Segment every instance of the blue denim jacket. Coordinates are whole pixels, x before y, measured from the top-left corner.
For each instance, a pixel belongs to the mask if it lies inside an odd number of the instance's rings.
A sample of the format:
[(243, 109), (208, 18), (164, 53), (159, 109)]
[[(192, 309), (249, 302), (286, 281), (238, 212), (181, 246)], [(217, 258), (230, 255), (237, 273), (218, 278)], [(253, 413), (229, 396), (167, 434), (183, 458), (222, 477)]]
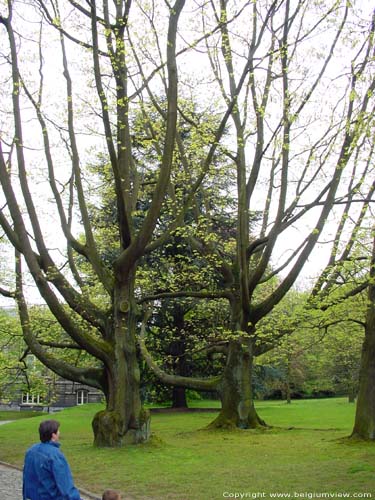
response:
[(80, 496), (79, 491), (75, 488), (69, 466), (65, 457), (59, 448), (60, 444), (56, 442), (51, 441), (44, 443), (35, 444), (26, 452), (23, 473), (23, 500), (80, 500)]

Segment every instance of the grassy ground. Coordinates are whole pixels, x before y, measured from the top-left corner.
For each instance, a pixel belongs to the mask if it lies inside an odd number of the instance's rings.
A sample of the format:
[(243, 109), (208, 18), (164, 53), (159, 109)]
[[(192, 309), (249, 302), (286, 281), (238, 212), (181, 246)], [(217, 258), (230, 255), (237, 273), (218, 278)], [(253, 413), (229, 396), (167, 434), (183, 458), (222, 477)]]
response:
[(33, 411), (18, 411), (9, 410), (5, 411), (0, 411), (0, 421), (5, 420), (17, 420), (21, 419), (34, 417), (41, 414), (39, 413), (41, 412)]
[[(202, 430), (214, 417), (216, 413), (169, 413), (152, 415), (152, 428), (155, 436), (149, 444), (121, 449), (93, 449), (90, 421), (98, 406), (88, 405), (63, 411), (56, 416), (61, 423), (61, 439), (64, 451), (70, 463), (77, 484), (98, 493), (110, 486), (136, 499), (152, 499), (197, 500), (233, 498), (235, 494), (248, 496), (242, 498), (270, 498), (270, 493), (290, 493), (292, 498), (313, 498), (322, 493), (335, 494), (358, 494), (371, 493), (375, 499), (375, 445), (345, 439), (349, 434), (353, 423), (354, 407), (342, 399), (297, 401), (289, 405), (282, 402), (259, 402), (257, 408), (262, 418), (275, 427), (264, 431), (212, 431)], [(16, 422), (0, 427), (0, 459), (18, 465), (22, 465), (24, 451), (37, 438), (37, 426), (41, 417)]]

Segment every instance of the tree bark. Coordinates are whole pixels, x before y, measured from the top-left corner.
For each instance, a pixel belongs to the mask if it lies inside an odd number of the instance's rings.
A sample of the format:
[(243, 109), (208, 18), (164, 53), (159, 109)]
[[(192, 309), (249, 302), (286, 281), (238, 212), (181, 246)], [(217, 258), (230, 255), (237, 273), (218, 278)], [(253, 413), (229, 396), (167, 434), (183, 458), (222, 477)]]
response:
[(102, 447), (106, 446), (113, 447), (134, 444), (147, 441), (150, 435), (150, 413), (142, 408), (140, 396), (140, 373), (137, 354), (136, 331), (137, 322), (136, 317), (136, 307), (134, 297), (134, 272), (125, 283), (118, 281), (115, 287), (113, 329), (111, 342), (113, 347), (113, 362), (106, 367), (107, 378), (106, 409), (96, 414), (92, 423), (94, 434), (94, 445)]
[[(355, 421), (352, 436), (368, 440), (375, 440), (375, 386), (374, 382), (375, 378), (375, 318), (373, 313), (373, 318), (371, 322), (366, 325), (366, 330), (365, 339), (362, 352), (360, 378), (360, 384), (357, 402)], [(372, 307), (374, 310), (374, 303)]]
[[(185, 329), (185, 321), (184, 310), (177, 302), (173, 309), (173, 325), (176, 329), (178, 333), (169, 345), (169, 351), (174, 360), (173, 365), (173, 372), (181, 376), (189, 376), (190, 372), (186, 356), (186, 349), (187, 341)], [(173, 386), (172, 395), (172, 408), (186, 408), (188, 407), (186, 395), (186, 388), (182, 386)]]
[(350, 390), (348, 396), (348, 401), (349, 403), (353, 403), (355, 402), (356, 394), (354, 390)]
[(287, 377), (285, 385), (285, 392), (286, 400), (287, 404), (291, 404), (291, 389), (290, 385), (291, 373), (290, 361), (288, 358), (287, 365)]
[(188, 405), (186, 395), (186, 388), (184, 387), (173, 387), (172, 396), (172, 408), (188, 408)]
[(252, 380), (253, 362), (254, 356), (252, 350), (252, 346), (250, 342), (245, 346), (239, 341), (232, 341), (229, 346), (227, 360), (222, 380), (218, 388), (221, 397), (222, 407), (218, 417), (208, 426), (211, 428), (239, 428), (243, 429), (254, 428), (266, 425), (264, 421), (258, 416), (254, 406), (252, 386)]
[(366, 317), (365, 338), (362, 351), (359, 388), (354, 427), (352, 432), (352, 436), (366, 440), (375, 440), (375, 344), (375, 249), (375, 239), (374, 237), (370, 273), (370, 277), (368, 291), (368, 301)]
[(285, 390), (286, 400), (287, 404), (291, 404), (291, 391), (289, 381), (286, 382)]
[[(186, 345), (185, 340), (177, 341), (172, 342), (170, 346), (170, 353), (176, 357), (174, 364), (174, 373), (181, 376), (188, 376), (190, 375), (186, 360)], [(182, 386), (173, 386), (172, 393), (172, 408), (186, 408), (188, 407), (186, 395), (186, 388)]]

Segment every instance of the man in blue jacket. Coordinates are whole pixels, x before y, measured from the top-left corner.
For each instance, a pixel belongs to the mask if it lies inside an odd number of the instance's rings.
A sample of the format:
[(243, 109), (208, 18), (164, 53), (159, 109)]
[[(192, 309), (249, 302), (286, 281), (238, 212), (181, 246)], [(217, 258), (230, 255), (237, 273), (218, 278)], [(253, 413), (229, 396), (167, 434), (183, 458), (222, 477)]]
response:
[(26, 451), (23, 473), (23, 500), (82, 500), (78, 490), (74, 485), (69, 465), (64, 455), (60, 450), (59, 435), (59, 422), (52, 420), (42, 421), (39, 427), (40, 443), (34, 445)]

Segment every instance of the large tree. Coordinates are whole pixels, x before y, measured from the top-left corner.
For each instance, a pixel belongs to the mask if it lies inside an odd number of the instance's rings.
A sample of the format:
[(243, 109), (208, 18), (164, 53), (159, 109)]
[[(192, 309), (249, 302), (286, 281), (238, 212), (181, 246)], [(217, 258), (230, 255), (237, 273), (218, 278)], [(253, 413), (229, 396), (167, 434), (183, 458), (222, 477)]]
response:
[[(234, 22), (242, 12), (235, 13), (228, 21), (217, 20), (207, 31), (187, 30), (187, 16), (179, 37), (179, 20), (184, 8), (185, 1), (144, 3), (128, 0), (83, 4), (72, 0), (63, 2), (36, 0), (26, 5), (10, 0), (0, 16), (2, 47), (9, 47), (1, 55), (5, 70), (1, 81), (2, 117), (0, 172), (2, 191), (0, 222), (6, 236), (17, 252), (15, 291), (0, 289), (3, 294), (15, 293), (24, 336), (30, 351), (58, 375), (102, 389), (106, 397), (106, 410), (95, 415), (93, 426), (96, 445), (115, 446), (146, 440), (149, 434), (149, 417), (142, 409), (139, 390), (140, 375), (137, 357), (136, 333), (140, 310), (135, 300), (139, 291), (137, 268), (141, 259), (166, 241), (182, 221), (213, 161), (235, 101), (235, 96), (215, 113), (215, 128), (202, 121), (199, 125), (200, 136), (204, 138), (199, 165), (186, 175), (182, 192), (173, 174), (175, 143), (184, 157), (177, 124), (178, 93), (188, 93), (192, 85), (182, 69), (191, 63), (190, 53), (216, 32), (222, 24)], [(85, 350), (93, 359), (91, 366), (74, 366), (60, 357), (58, 350), (40, 343), (34, 333), (27, 302), (33, 300), (24, 284), (30, 274), (39, 293), (63, 329), (72, 339), (74, 346)], [(102, 254), (87, 207), (95, 198), (101, 180), (83, 167), (104, 149), (105, 163), (109, 163), (116, 202), (115, 218), (118, 231), (116, 239), (108, 242), (112, 251)], [(140, 141), (149, 141), (154, 152), (138, 160), (137, 146)], [(164, 133), (160, 134), (147, 101), (162, 120)], [(159, 225), (160, 213), (172, 210), (168, 225)], [(207, 94), (200, 110), (213, 108)], [(90, 292), (93, 275), (98, 294), (96, 298)], [(135, 118), (141, 110), (143, 120), (141, 128)], [(195, 14), (190, 11), (186, 14), (195, 25)], [(82, 259), (91, 271), (82, 273)], [(241, 92), (248, 67), (236, 92)], [(67, 253), (61, 259), (61, 240)]]
[[(221, 393), (222, 409), (213, 426), (253, 427), (261, 423), (254, 409), (251, 377), (254, 358), (272, 347), (272, 339), (265, 339), (257, 326), (288, 293), (321, 238), (331, 239), (324, 231), (330, 221), (330, 231), (342, 233), (342, 222), (351, 217), (348, 211), (374, 198), (370, 165), (373, 157), (372, 111), (375, 85), (372, 56), (374, 48), (374, 20), (369, 12), (366, 19), (358, 20), (356, 11), (346, 3), (326, 3), (317, 5), (313, 2), (273, 2), (267, 10), (263, 2), (252, 2), (250, 23), (236, 31), (225, 22), (234, 14), (235, 6), (223, 0), (202, 12), (203, 22), (209, 24), (214, 19), (221, 22), (219, 32), (207, 41), (207, 50), (217, 86), (225, 103), (236, 98), (236, 104), (231, 111), (233, 141), (225, 151), (236, 167), (236, 235), (230, 253), (215, 232), (213, 221), (206, 213), (206, 238), (196, 238), (195, 243), (202, 255), (216, 255), (216, 269), (223, 275), (216, 292), (227, 299), (231, 312), (231, 327), (220, 340), (227, 353), (226, 365), (221, 376), (210, 384)], [(145, 357), (154, 370), (166, 383), (183, 384), (184, 380), (164, 373), (153, 362), (143, 341), (141, 345)], [(250, 230), (250, 218), (253, 209), (263, 214), (259, 228)], [(238, 89), (245, 70), (247, 74), (245, 92), (238, 96)], [(347, 28), (359, 43), (348, 44)], [(172, 293), (154, 295), (153, 300), (176, 295)], [(354, 36), (353, 19), (358, 21), (358, 30)], [(324, 42), (311, 45), (311, 40), (323, 40), (324, 31)], [(204, 387), (203, 381), (197, 381), (196, 388)], [(284, 254), (280, 254), (280, 244), (283, 240)], [(272, 283), (272, 278), (277, 274), (281, 277)], [(188, 387), (195, 382), (185, 380)], [(334, 248), (333, 255), (338, 255), (338, 248)], [(202, 292), (201, 298), (211, 296)], [(343, 262), (349, 253), (344, 252)]]
[[(174, 5), (167, 8), (165, 14), (169, 17), (163, 39), (166, 50), (165, 64), (168, 76), (166, 121), (167, 128), (155, 174), (155, 187), (151, 205), (141, 228), (135, 233), (132, 220), (141, 174), (135, 170), (131, 154), (131, 133), (129, 125), (130, 82), (132, 71), (127, 60), (131, 37), (125, 35), (131, 28), (129, 19), (132, 12), (130, 1), (118, 3), (111, 10), (105, 1), (100, 9), (93, 1), (88, 8), (75, 4), (74, 9), (81, 22), (91, 33), (90, 42), (81, 44), (92, 54), (91, 75), (94, 80), (101, 109), (97, 111), (100, 115), (114, 178), (119, 224), (119, 256), (112, 268), (108, 269), (98, 253), (88, 215), (80, 157), (81, 153), (77, 137), (76, 95), (73, 91), (73, 80), (68, 60), (72, 47), (67, 46), (67, 38), (77, 43), (75, 49), (82, 43), (66, 31), (62, 20), (70, 6), (37, 2), (31, 6), (30, 15), (39, 21), (41, 35), (46, 23), (55, 26), (60, 34), (62, 66), (60, 73), (66, 84), (66, 120), (61, 133), (70, 157), (71, 190), (75, 189), (86, 241), (80, 243), (72, 233), (72, 213), (73, 195), (68, 202), (62, 198), (56, 172), (58, 160), (50, 134), (49, 117), (43, 105), (44, 80), (43, 53), (48, 42), (40, 36), (38, 44), (40, 52), (40, 87), (36, 90), (23, 79), (20, 49), (22, 39), (17, 30), (21, 4), (8, 2), (8, 14), (0, 18), (7, 31), (10, 49), (9, 58), (13, 83), (12, 95), (14, 120), (14, 133), (5, 152), (3, 143), (1, 157), (1, 182), (11, 220), (2, 212), (2, 224), (9, 239), (24, 258), (43, 298), (61, 325), (74, 341), (101, 362), (101, 366), (87, 369), (69, 365), (46, 351), (33, 334), (22, 286), (21, 257), (17, 263), (18, 279), (16, 292), (25, 339), (30, 349), (44, 363), (62, 376), (87, 383), (104, 390), (108, 408), (93, 419), (95, 442), (99, 445), (120, 445), (124, 442), (137, 442), (148, 438), (148, 418), (142, 410), (139, 395), (139, 374), (134, 337), (136, 317), (134, 299), (134, 281), (137, 264), (152, 236), (166, 191), (170, 174), (176, 129), (177, 97), (176, 36), (179, 16), (185, 1), (179, 0)], [(30, 185), (30, 159), (26, 153), (27, 145), (24, 117), (24, 96), (33, 105), (42, 136), (47, 169), (44, 173), (48, 178), (66, 240), (71, 271), (78, 285), (83, 285), (74, 262), (73, 252), (82, 256), (89, 262), (109, 296), (110, 311), (103, 311), (93, 303), (64, 276), (47, 246)], [(11, 175), (13, 167), (13, 149), (15, 149), (19, 184), (28, 214), (26, 219), (17, 200), (16, 187)], [(69, 308), (65, 308), (57, 294), (61, 295)], [(112, 90), (116, 101), (111, 103)], [(85, 87), (83, 80), (77, 86)]]

